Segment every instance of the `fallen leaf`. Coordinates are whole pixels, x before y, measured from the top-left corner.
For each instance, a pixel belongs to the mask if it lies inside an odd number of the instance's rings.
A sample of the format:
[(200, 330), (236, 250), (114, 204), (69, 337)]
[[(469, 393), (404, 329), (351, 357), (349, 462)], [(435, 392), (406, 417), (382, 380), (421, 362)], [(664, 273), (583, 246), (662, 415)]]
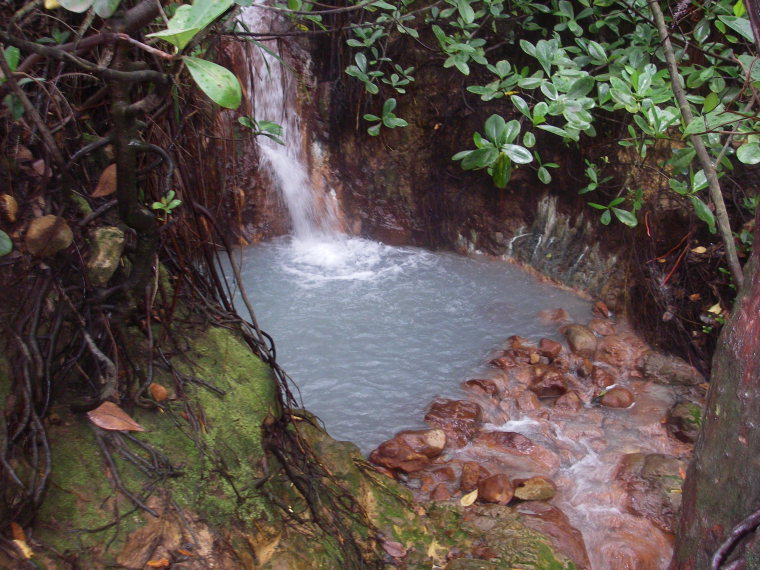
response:
[(383, 541), (382, 545), (385, 551), (391, 556), (395, 558), (401, 558), (405, 556), (407, 551), (406, 550), (401, 543), (394, 541)]
[(8, 194), (2, 194), (0, 197), (0, 213), (11, 223), (15, 223), (17, 218), (18, 206), (17, 202), (14, 197)]
[(156, 402), (162, 402), (166, 400), (168, 396), (168, 391), (165, 387), (160, 384), (156, 383), (151, 383), (148, 389), (151, 396)]
[(465, 507), (470, 506), (475, 502), (478, 496), (478, 490), (476, 489), (462, 496), (460, 500), (460, 504)]
[(696, 293), (689, 295), (689, 297), (688, 297), (690, 301), (697, 301), (701, 299), (701, 294), (697, 293)]
[(52, 175), (52, 172), (43, 159), (39, 159), (32, 163), (32, 169), (38, 176), (43, 177), (48, 177)]
[(51, 10), (60, 7), (60, 3), (56, 0), (45, 0), (44, 5), (45, 9)]
[(111, 164), (105, 168), (101, 174), (95, 190), (91, 195), (92, 198), (103, 197), (114, 193), (117, 188), (117, 181), (116, 164)]
[(438, 549), (445, 549), (434, 539), (433, 539), (427, 550), (427, 556), (435, 560), (439, 558)]
[(695, 253), (700, 254), (706, 253), (707, 249), (703, 246), (699, 246), (692, 249), (691, 248), (691, 252)]
[(94, 424), (102, 429), (114, 431), (135, 431), (142, 432), (146, 429), (133, 420), (130, 416), (114, 403), (106, 401), (97, 408), (87, 413), (88, 417)]
[(36, 218), (30, 222), (25, 238), (25, 245), (30, 253), (38, 257), (46, 257), (51, 256), (62, 250), (67, 248), (73, 241), (73, 232), (64, 218), (53, 215), (46, 215), (41, 217)]
[(723, 309), (722, 310), (721, 306), (719, 302), (714, 305), (710, 307), (707, 311), (710, 313), (718, 315), (722, 313)]
[(26, 147), (22, 145), (19, 145), (16, 150), (15, 157), (14, 157), (17, 162), (25, 162), (33, 160), (33, 156), (30, 150)]
[(12, 521), (10, 524), (12, 536), (14, 540), (26, 541), (26, 537), (23, 528), (17, 523)]
[(147, 566), (153, 568), (168, 568), (171, 563), (167, 558), (163, 558), (156, 560), (151, 560), (147, 562)]
[(193, 552), (189, 551), (190, 550), (180, 548), (176, 550), (177, 553), (184, 556), (191, 557), (193, 556)]
[(33, 557), (34, 553), (25, 540), (14, 539), (13, 542), (19, 550), (22, 555), (25, 559), (29, 559)]

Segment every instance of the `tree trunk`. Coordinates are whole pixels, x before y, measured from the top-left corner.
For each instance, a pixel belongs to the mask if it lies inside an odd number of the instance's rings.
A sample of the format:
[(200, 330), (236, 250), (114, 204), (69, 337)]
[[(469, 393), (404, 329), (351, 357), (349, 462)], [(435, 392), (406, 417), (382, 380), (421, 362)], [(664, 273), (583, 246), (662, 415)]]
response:
[(760, 432), (758, 428), (760, 405), (760, 238), (755, 240), (754, 250), (745, 270), (744, 286), (735, 304), (733, 312), (721, 335), (714, 358), (713, 373), (702, 429), (685, 482), (682, 511), (671, 570), (701, 570), (711, 568), (740, 568), (745, 566), (721, 565), (718, 560), (712, 561), (717, 550), (725, 551), (725, 560), (743, 560), (747, 568), (759, 568), (760, 545), (755, 538), (755, 523), (749, 520), (742, 532), (734, 532), (735, 544), (729, 544), (733, 529), (760, 508)]

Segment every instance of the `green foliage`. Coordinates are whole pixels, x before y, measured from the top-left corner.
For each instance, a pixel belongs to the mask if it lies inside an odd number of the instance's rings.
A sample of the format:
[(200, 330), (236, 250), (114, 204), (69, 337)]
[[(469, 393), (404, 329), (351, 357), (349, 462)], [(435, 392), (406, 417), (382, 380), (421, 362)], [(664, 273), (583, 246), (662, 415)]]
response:
[(407, 121), (396, 116), (393, 112), (397, 104), (396, 98), (389, 98), (384, 103), (381, 116), (370, 114), (365, 114), (364, 119), (371, 122), (375, 122), (377, 123), (369, 127), (367, 131), (370, 135), (375, 136), (379, 135), (382, 126), (389, 128), (404, 127), (408, 125)]
[(281, 138), (283, 134), (283, 130), (282, 126), (274, 122), (263, 120), (256, 121), (253, 117), (243, 116), (238, 118), (238, 121), (241, 125), (252, 130), (254, 136), (264, 136), (274, 141), (278, 144), (283, 145), (285, 144)]
[[(534, 134), (541, 130), (570, 144), (579, 144), (582, 137), (596, 137), (598, 128), (613, 116), (628, 135), (618, 143), (634, 150), (640, 162), (652, 160), (650, 150), (661, 139), (682, 139), (686, 148), (673, 148), (671, 159), (652, 168), (669, 168), (676, 185), (696, 214), (712, 230), (715, 225), (713, 210), (698, 194), (693, 182), (695, 153), (688, 134), (701, 136), (720, 172), (737, 163), (760, 164), (760, 122), (744, 101), (746, 89), (760, 89), (760, 66), (756, 62), (753, 36), (742, 2), (723, 0), (694, 7), (689, 20), (671, 23), (673, 42), (694, 120), (684, 125), (672, 87), (657, 29), (653, 25), (647, 0), (605, 0), (601, 2), (557, 0), (542, 2), (516, 0), (508, 4), (500, 0), (446, 0), (423, 10), (409, 11), (409, 1), (393, 6), (384, 2), (373, 3), (347, 43), (357, 51), (346, 73), (362, 82), (369, 95), (380, 95), (388, 87), (403, 95), (410, 83), (399, 84), (404, 75), (389, 79), (390, 71), (404, 66), (403, 54), (390, 60), (387, 47), (396, 34), (433, 38), (443, 67), (454, 69), (466, 77), (487, 78), (467, 85), (467, 90), (485, 102), (503, 99), (506, 103), (500, 113), (517, 121), (517, 132), (526, 133), (519, 150), (511, 149), (520, 159), (532, 154), (532, 160), (519, 161), (489, 136), (474, 135), (476, 148), (453, 155), (465, 169), (485, 169), (499, 188), (507, 185), (514, 167), (530, 163), (540, 181), (549, 184), (552, 177), (540, 158), (543, 151)], [(602, 221), (616, 220), (635, 226), (635, 213), (608, 205), (603, 206)], [(610, 179), (595, 168), (586, 168), (588, 182), (579, 192), (598, 192)], [(734, 145), (726, 143), (729, 136), (734, 137)], [(620, 187), (619, 195), (631, 191)]]
[(238, 107), (242, 100), (242, 90), (236, 76), (226, 68), (203, 59), (189, 56), (183, 56), (183, 60), (193, 78), (204, 93), (216, 103), (225, 108), (234, 109)]
[(192, 5), (180, 5), (176, 10), (173, 17), (169, 20), (167, 29), (159, 32), (148, 34), (148, 37), (156, 37), (171, 43), (179, 51), (185, 48), (195, 35), (208, 26), (234, 4), (233, 0), (195, 0)]
[(164, 219), (173, 212), (173, 210), (182, 204), (181, 200), (175, 198), (176, 194), (174, 190), (170, 190), (166, 196), (162, 197), (160, 201), (151, 203), (151, 208), (160, 212), (161, 219)]

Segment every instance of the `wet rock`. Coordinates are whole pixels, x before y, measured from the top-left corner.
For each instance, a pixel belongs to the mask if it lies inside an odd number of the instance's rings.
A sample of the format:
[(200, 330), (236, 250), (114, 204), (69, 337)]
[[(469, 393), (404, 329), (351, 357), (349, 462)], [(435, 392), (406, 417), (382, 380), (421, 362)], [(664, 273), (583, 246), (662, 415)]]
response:
[(519, 411), (526, 412), (535, 410), (541, 407), (540, 401), (537, 395), (532, 391), (522, 392), (522, 393), (518, 395), (515, 401), (517, 407)]
[(560, 342), (546, 338), (542, 338), (539, 342), (538, 348), (541, 355), (553, 360), (559, 356), (562, 351), (563, 347)]
[(554, 404), (554, 408), (564, 410), (576, 412), (583, 408), (583, 402), (577, 391), (572, 390), (559, 397)]
[(505, 505), (513, 498), (514, 494), (513, 487), (508, 477), (503, 474), (498, 474), (487, 477), (478, 483), (478, 500), (485, 502), (494, 503)]
[(516, 335), (512, 335), (507, 340), (507, 346), (512, 349), (520, 351), (531, 352), (536, 348), (535, 344), (523, 337)]
[(477, 392), (480, 392), (488, 396), (495, 397), (499, 395), (499, 389), (495, 381), (490, 379), (471, 379), (464, 382), (463, 386), (468, 389), (471, 389)]
[(103, 287), (107, 284), (119, 265), (125, 244), (125, 233), (117, 227), (100, 227), (91, 232), (91, 252), (87, 264), (88, 274), (93, 287)]
[(616, 383), (615, 376), (610, 371), (598, 366), (594, 366), (590, 375), (590, 379), (594, 386), (603, 389), (611, 386)]
[(703, 411), (702, 406), (692, 401), (681, 401), (676, 403), (668, 410), (665, 426), (671, 434), (680, 440), (689, 443), (695, 443), (702, 423)]
[(635, 400), (634, 396), (628, 389), (621, 387), (614, 387), (607, 391), (601, 398), (600, 402), (603, 406), (613, 408), (626, 408), (632, 405)]
[(425, 455), (416, 452), (408, 445), (394, 438), (383, 443), (369, 455), (369, 459), (374, 463), (392, 470), (399, 470), (409, 473), (419, 471), (426, 467), (430, 462), (430, 458)]
[[(559, 457), (552, 451), (542, 446), (536, 444), (529, 438), (519, 433), (506, 431), (494, 431), (492, 432), (481, 432), (474, 441), (476, 445), (484, 447), (500, 453), (511, 455), (516, 461), (511, 462), (514, 467), (521, 467), (525, 471), (553, 474), (559, 466)], [(505, 458), (501, 461), (505, 465), (510, 463)]]
[(682, 359), (673, 356), (669, 356), (654, 352), (649, 352), (644, 358), (642, 370), (645, 376), (654, 379), (657, 383), (672, 385), (685, 385), (689, 386), (696, 385), (705, 382), (704, 377), (692, 366)]
[(551, 370), (538, 375), (530, 384), (529, 389), (533, 392), (540, 398), (551, 398), (560, 396), (567, 392), (567, 383), (565, 379), (565, 375), (559, 370)]
[(632, 348), (627, 340), (620, 336), (614, 334), (602, 338), (598, 343), (596, 356), (596, 360), (603, 362), (617, 368), (622, 368), (630, 364), (634, 356)]
[(476, 462), (469, 461), (463, 463), (460, 481), (460, 491), (467, 492), (471, 491), (477, 487), (480, 481), (490, 476), (490, 472), (486, 469)]
[(578, 324), (571, 324), (562, 328), (561, 331), (565, 336), (572, 351), (581, 356), (587, 358), (593, 358), (597, 347), (597, 337), (588, 327)]
[(548, 478), (541, 476), (536, 476), (531, 478), (523, 480), (518, 479), (513, 482), (514, 490), (514, 496), (520, 500), (529, 501), (545, 501), (549, 500), (555, 496), (557, 491), (556, 485)]
[(474, 437), (481, 427), (482, 417), (482, 409), (477, 403), (463, 400), (441, 399), (434, 401), (424, 419), (427, 424), (445, 430), (448, 443), (461, 447)]
[(579, 568), (586, 569), (590, 568), (588, 556), (583, 538), (579, 530), (573, 527), (566, 515), (560, 510), (545, 502), (531, 501), (518, 504), (515, 509), (521, 514), (526, 526), (550, 538), (553, 546), (558, 551), (569, 557)]
[(544, 310), (538, 313), (537, 318), (545, 324), (563, 324), (568, 322), (571, 320), (568, 313), (565, 309), (559, 308), (558, 309)]
[(646, 518), (663, 531), (673, 533), (676, 523), (681, 501), (682, 476), (685, 466), (684, 462), (674, 457), (661, 454), (648, 454), (637, 453), (624, 456), (618, 469), (617, 479), (625, 483), (627, 493), (626, 510), (632, 514)]
[(441, 454), (445, 447), (446, 443), (446, 433), (441, 429), (432, 429), (426, 430), (410, 430), (399, 432), (394, 438), (411, 448), (414, 452), (433, 458)]
[(447, 466), (429, 472), (435, 482), (452, 482), (456, 480), (456, 474), (453, 468), (447, 465)]
[(430, 499), (436, 501), (445, 501), (451, 499), (452, 496), (446, 484), (440, 482), (433, 490), (430, 495)]
[(48, 257), (68, 247), (73, 242), (73, 233), (65, 219), (54, 215), (46, 215), (33, 219), (30, 223), (25, 238), (25, 244), (28, 251), (33, 255), (39, 257)]
[(597, 334), (601, 336), (606, 336), (615, 334), (616, 330), (614, 325), (611, 321), (604, 319), (592, 319), (587, 325), (590, 330)]
[(499, 368), (503, 370), (508, 370), (515, 367), (519, 365), (513, 357), (507, 356), (503, 356), (492, 359), (489, 364), (495, 367)]
[(609, 309), (606, 304), (602, 301), (598, 301), (593, 304), (592, 310), (592, 314), (606, 319), (610, 317), (611, 313)]
[(592, 361), (588, 358), (578, 357), (576, 355), (575, 362), (575, 370), (577, 375), (584, 378), (588, 376), (592, 373), (594, 366)]

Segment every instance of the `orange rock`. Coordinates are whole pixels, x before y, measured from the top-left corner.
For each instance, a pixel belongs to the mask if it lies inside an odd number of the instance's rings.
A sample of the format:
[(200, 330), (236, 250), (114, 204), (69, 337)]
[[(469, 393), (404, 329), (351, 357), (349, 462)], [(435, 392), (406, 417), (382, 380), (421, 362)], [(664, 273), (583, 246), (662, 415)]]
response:
[(394, 437), (411, 448), (414, 452), (433, 458), (441, 454), (445, 447), (446, 443), (446, 433), (441, 429), (424, 429), (420, 430), (409, 430), (400, 432)]
[(481, 480), (478, 484), (478, 500), (485, 502), (495, 503), (505, 505), (513, 498), (514, 494), (513, 487), (508, 477), (503, 474), (496, 474)]
[(489, 471), (476, 462), (470, 461), (462, 463), (462, 469), (460, 481), (460, 489), (464, 492), (469, 492), (476, 488), (481, 480), (490, 476)]
[(392, 470), (400, 470), (408, 473), (422, 470), (425, 467), (430, 463), (430, 458), (422, 454), (416, 452), (408, 445), (396, 439), (392, 439), (383, 443), (369, 455), (369, 459), (374, 463)]
[(539, 342), (539, 350), (542, 355), (548, 357), (546, 358), (555, 359), (561, 353), (563, 348), (562, 344), (554, 340), (546, 338), (542, 338)]
[(461, 447), (471, 439), (480, 429), (483, 415), (481, 407), (477, 403), (464, 400), (439, 399), (432, 404), (424, 420), (427, 424), (445, 430), (449, 444)]
[(430, 496), (431, 500), (439, 501), (443, 501), (448, 500), (452, 497), (451, 493), (448, 488), (444, 483), (440, 483), (432, 491)]
[(607, 407), (616, 408), (626, 408), (633, 404), (635, 399), (632, 393), (624, 387), (616, 387), (607, 391), (601, 398), (601, 404)]

